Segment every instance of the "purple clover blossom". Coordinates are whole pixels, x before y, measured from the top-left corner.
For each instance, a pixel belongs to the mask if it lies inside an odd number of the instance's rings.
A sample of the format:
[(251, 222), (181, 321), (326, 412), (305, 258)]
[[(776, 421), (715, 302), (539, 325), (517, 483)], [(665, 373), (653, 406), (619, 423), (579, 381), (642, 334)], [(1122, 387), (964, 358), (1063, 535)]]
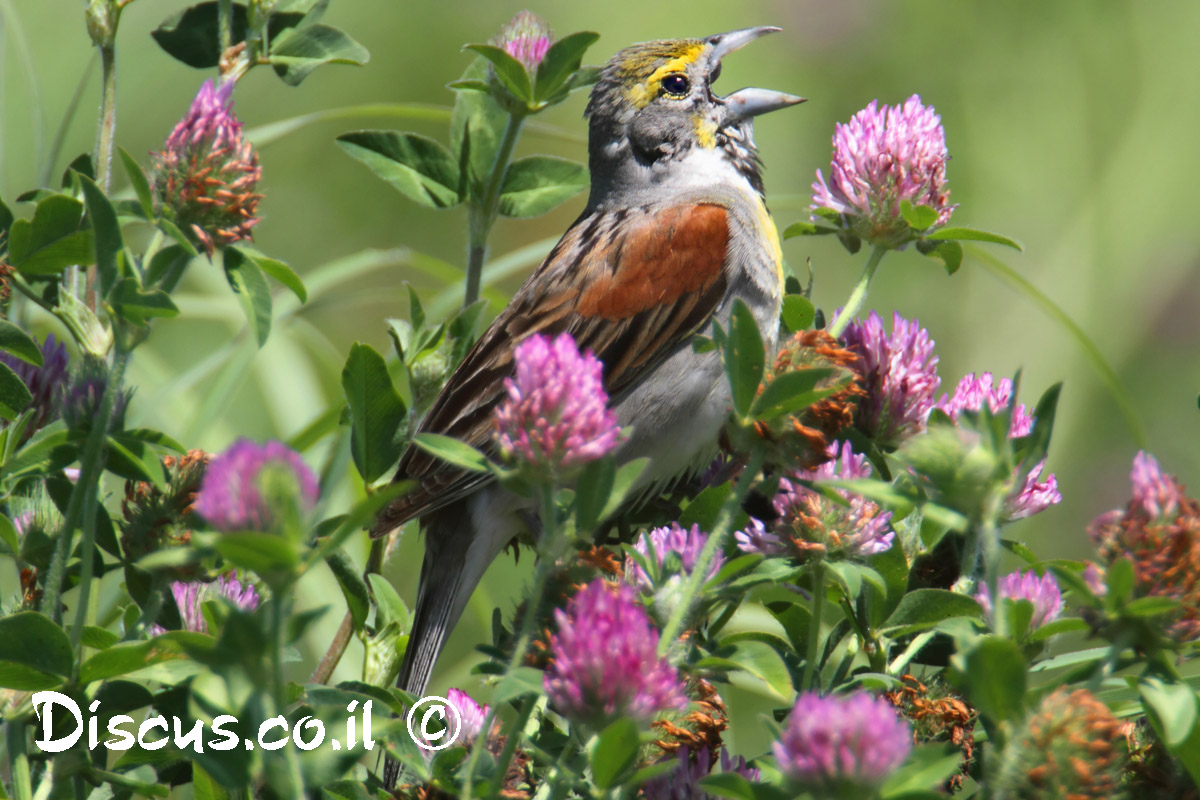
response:
[(251, 228), (260, 221), (255, 215), (261, 195), (254, 192), (261, 173), (257, 155), (243, 135), (242, 124), (232, 112), (234, 83), (228, 82), (215, 86), (212, 80), (205, 80), (187, 112), (168, 137), (163, 150), (154, 154), (155, 169), (154, 189), (164, 211), (172, 216), (178, 226), (198, 241), (211, 257), (215, 248), (251, 238)]
[(873, 244), (884, 247), (900, 247), (912, 237), (908, 224), (901, 216), (901, 201), (928, 206), (938, 213), (933, 227), (945, 225), (956, 206), (948, 204), (945, 171), (948, 156), (943, 125), (933, 108), (922, 105), (920, 97), (914, 94), (902, 105), (880, 108), (876, 99), (845, 124), (837, 124), (833, 140), (834, 150), (828, 184), (819, 169), (813, 186), (813, 210), (829, 209), (842, 215), (852, 231)]
[(751, 517), (748, 525), (745, 529), (735, 532), (735, 539), (738, 549), (746, 553), (768, 556), (779, 556), (784, 555), (788, 552), (788, 548), (781, 537), (774, 533), (758, 518)]
[[(946, 413), (952, 421), (957, 422), (961, 411), (980, 411), (985, 403), (993, 414), (999, 413), (1008, 407), (1013, 398), (1013, 382), (1005, 377), (996, 382), (991, 372), (983, 372), (978, 375), (971, 373), (963, 377), (956, 386), (953, 395), (944, 395), (934, 406)], [(1023, 403), (1016, 403), (1013, 407), (1009, 438), (1023, 437), (1032, 431), (1033, 420)]]
[(873, 310), (865, 322), (852, 321), (841, 336), (841, 342), (859, 357), (854, 369), (862, 376), (862, 387), (867, 394), (860, 401), (856, 424), (862, 432), (884, 447), (896, 447), (901, 441), (924, 430), (940, 384), (937, 372), (938, 357), (933, 354), (934, 342), (916, 320), (909, 321), (894, 312), (891, 336), (886, 335), (881, 318)]
[[(699, 781), (718, 771), (710, 767), (713, 763), (708, 747), (702, 747), (693, 755), (691, 749), (685, 745), (679, 749), (676, 755), (667, 759), (676, 761), (676, 768), (671, 772), (647, 782), (643, 790), (645, 800), (709, 800), (713, 797), (699, 788)], [(737, 773), (752, 783), (758, 783), (760, 776), (759, 770), (748, 766), (744, 757), (734, 758), (722, 747), (719, 760), (720, 773)]]
[(1081, 576), (1090, 591), (1097, 597), (1104, 597), (1107, 593), (1106, 574), (1104, 570), (1095, 563), (1088, 562)]
[(781, 773), (810, 788), (831, 790), (844, 786), (877, 787), (904, 762), (912, 748), (912, 733), (909, 726), (886, 700), (862, 691), (843, 696), (823, 696), (809, 691), (799, 696), (791, 712), (780, 738), (772, 747)]
[[(677, 554), (684, 574), (690, 574), (708, 540), (708, 535), (701, 531), (698, 523), (687, 529), (681, 528), (677, 522), (668, 527), (660, 527), (642, 535), (634, 545), (636, 551), (646, 557), (650, 558), (650, 545), (653, 545), (655, 558), (660, 569), (664, 566), (669, 554)], [(632, 558), (627, 557), (625, 565), (627, 579), (645, 593), (653, 592), (653, 587), (649, 574)], [(717, 552), (709, 569), (706, 579), (713, 578), (724, 564), (724, 553)]]
[(557, 630), (551, 641), (551, 664), (544, 676), (544, 686), (552, 705), (570, 719), (600, 728), (622, 715), (644, 722), (663, 710), (681, 710), (687, 705), (675, 668), (656, 654), (660, 635), (651, 625), (647, 614), (636, 602), (633, 588), (625, 583), (612, 589), (598, 577), (573, 596), (564, 610), (555, 610)]
[[(1014, 600), (1028, 600), (1034, 607), (1029, 629), (1034, 630), (1058, 618), (1062, 614), (1063, 604), (1061, 591), (1051, 572), (1039, 577), (1034, 570), (1024, 572), (1018, 571), (1001, 578), (997, 585), (998, 594), (1003, 598)], [(988, 586), (985, 582), (980, 584), (975, 599), (983, 609), (989, 621), (994, 621), (994, 609)]]
[(748, 528), (735, 534), (738, 547), (744, 552), (769, 556), (785, 554), (800, 561), (823, 554), (853, 557), (871, 555), (887, 551), (892, 546), (895, 534), (891, 527), (891, 512), (882, 510), (876, 503), (845, 489), (835, 489), (848, 503), (842, 505), (803, 485), (800, 480), (818, 482), (824, 480), (865, 478), (873, 473), (866, 457), (854, 453), (849, 442), (833, 442), (826, 452), (832, 459), (814, 469), (794, 472), (793, 479), (781, 479), (779, 490), (772, 503), (778, 518), (771, 530), (754, 518)]
[(1150, 518), (1155, 520), (1174, 515), (1182, 498), (1186, 496), (1182, 486), (1172, 476), (1163, 474), (1156, 459), (1144, 451), (1139, 451), (1134, 458), (1130, 476), (1133, 489), (1132, 498), (1134, 504), (1142, 509)]
[(33, 397), (29, 407), (35, 412), (24, 433), (26, 439), (58, 417), (61, 403), (61, 395), (67, 376), (69, 360), (65, 346), (56, 340), (53, 334), (48, 334), (40, 347), (43, 363), (38, 367), (5, 352), (0, 352), (0, 362), (8, 366), (22, 380)]
[[(1006, 377), (996, 382), (990, 372), (978, 374), (972, 373), (961, 379), (952, 395), (943, 395), (935, 407), (943, 411), (956, 423), (962, 411), (980, 411), (985, 403), (993, 414), (1003, 411), (1013, 399), (1013, 383)], [(1058, 489), (1056, 476), (1051, 472), (1044, 481), (1039, 481), (1046, 462), (1042, 460), (1033, 466), (1019, 489), (1010, 494), (1005, 503), (1003, 515), (1006, 520), (1011, 521), (1031, 516), (1061, 502), (1062, 497)], [(1014, 403), (1009, 434), (1010, 439), (1028, 435), (1033, 429), (1034, 420), (1023, 403)]]
[(478, 703), (466, 692), (456, 688), (450, 688), (447, 693), (446, 698), (458, 713), (461, 724), (459, 741), (469, 747), (476, 739), (482, 730), (490, 711), (490, 706)]
[[(203, 633), (208, 633), (208, 627), (202, 613), (202, 604), (206, 601), (221, 597), (225, 598), (241, 610), (252, 611), (258, 607), (260, 598), (254, 586), (248, 583), (244, 584), (231, 574), (219, 576), (212, 584), (200, 581), (186, 582), (172, 582), (171, 589), (185, 630)], [(166, 632), (156, 625), (155, 632), (160, 633)]]
[(545, 19), (527, 10), (517, 13), (493, 41), (495, 45), (503, 48), (508, 54), (521, 63), (530, 74), (534, 74), (553, 42), (553, 34)]
[(319, 496), (318, 481), (299, 454), (277, 441), (269, 441), (261, 445), (247, 439), (240, 439), (208, 464), (195, 503), (195, 512), (215, 528), (224, 532), (251, 530), (271, 532), (279, 522), (280, 504), (294, 503), (304, 512), (311, 510)]
[(581, 355), (570, 334), (562, 333), (553, 339), (536, 333), (518, 344), (514, 352), (515, 376), (504, 380), (507, 396), (494, 413), (497, 440), (502, 451), (540, 474), (556, 475), (565, 470), (605, 456), (617, 446), (620, 432), (615, 413), (607, 408), (608, 397), (603, 387), (603, 364), (589, 351)]

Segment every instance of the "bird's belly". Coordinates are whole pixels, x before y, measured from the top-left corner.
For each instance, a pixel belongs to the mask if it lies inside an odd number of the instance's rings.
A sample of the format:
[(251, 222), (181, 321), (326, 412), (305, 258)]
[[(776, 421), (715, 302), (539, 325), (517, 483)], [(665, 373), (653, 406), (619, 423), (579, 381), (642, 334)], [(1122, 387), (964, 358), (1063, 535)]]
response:
[(702, 469), (708, 465), (716, 452), (718, 438), (730, 404), (728, 387), (719, 358), (715, 352), (695, 354), (689, 341), (667, 359), (645, 380), (616, 406), (619, 421), (630, 437), (618, 452), (618, 460), (623, 463), (642, 457), (651, 458), (651, 464), (643, 473), (639, 484), (650, 485)]

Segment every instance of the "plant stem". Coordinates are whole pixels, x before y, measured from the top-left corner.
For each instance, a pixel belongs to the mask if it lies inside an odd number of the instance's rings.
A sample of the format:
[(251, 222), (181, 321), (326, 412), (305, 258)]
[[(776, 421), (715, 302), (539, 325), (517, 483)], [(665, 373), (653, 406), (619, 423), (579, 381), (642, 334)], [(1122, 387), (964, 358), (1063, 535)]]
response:
[(100, 117), (95, 153), (96, 183), (107, 194), (111, 187), (111, 170), (114, 148), (117, 111), (115, 48), (112, 44), (99, 46), (102, 74), (102, 87)]
[(467, 273), (463, 307), (469, 306), (478, 299), (481, 285), (481, 275), (487, 248), (487, 241), (496, 218), (503, 181), (526, 115), (520, 113), (510, 114), (482, 196), (472, 207), (469, 216), (469, 243)]
[(812, 568), (812, 600), (811, 617), (809, 623), (805, 668), (802, 686), (806, 690), (814, 690), (819, 682), (819, 673), (817, 666), (823, 608), (825, 597), (825, 569), (823, 561), (816, 561)]
[[(542, 530), (538, 540), (538, 557), (532, 589), (528, 596), (519, 631), (501, 686), (521, 666), (538, 618), (538, 613), (548, 578), (552, 573), (562, 549), (556, 527), (555, 488), (551, 485), (540, 488)], [(485, 748), (487, 738), (496, 717), (497, 708), (493, 706), (473, 747), (465, 769), (463, 800), (469, 800), (472, 796), (472, 782), (479, 755)], [(511, 737), (518, 735), (516, 720), (505, 729), (504, 736)]]
[(497, 762), (497, 767), (491, 783), (491, 794), (496, 796), (500, 794), (509, 765), (514, 754), (520, 737), (517, 735), (525, 726), (533, 710), (535, 700), (531, 696), (525, 698), (519, 707), (517, 716), (509, 726), (509, 734), (505, 740), (504, 746)]
[(218, 31), (220, 51), (223, 54), (232, 44), (233, 8), (233, 0), (218, 0)]
[(28, 756), (26, 750), (25, 724), (15, 719), (9, 719), (6, 724), (6, 742), (14, 800), (32, 800), (32, 789)]
[[(346, 650), (353, 633), (353, 616), (347, 612), (330, 646), (310, 678), (311, 683), (324, 684), (328, 682)], [(386, 537), (372, 540), (364, 575), (364, 582), (371, 573), (378, 573), (382, 565)]]
[[(121, 390), (130, 353), (122, 347), (118, 346), (99, 410), (91, 421), (80, 467), (80, 474), (70, 496), (62, 530), (59, 534), (49, 566), (41, 608), (57, 625), (62, 622), (61, 597), (62, 583), (74, 533), (80, 525), (80, 516), (84, 518), (81, 546), (82, 566), (79, 603), (81, 609), (86, 607), (90, 587), (95, 535), (95, 513), (85, 514), (85, 503), (90, 497), (94, 505), (103, 469), (103, 455), (109, 424), (117, 395)], [(71, 632), (72, 645), (77, 647), (82, 630), (79, 624)]]
[(837, 319), (828, 329), (829, 334), (836, 339), (857, 315), (861, 308), (866, 297), (869, 285), (887, 249), (878, 246), (873, 249), (859, 281), (856, 285)]
[(671, 614), (663, 630), (658, 647), (659, 656), (663, 656), (682, 633), (685, 623), (692, 612), (695, 601), (708, 577), (708, 573), (715, 556), (731, 533), (734, 518), (763, 466), (766, 454), (760, 449), (756, 449), (751, 454), (748, 462), (731, 494), (726, 500), (720, 511), (713, 529), (684, 586), (681, 597)]
[(576, 736), (571, 736), (560, 752), (559, 756), (554, 765), (548, 779), (551, 785), (549, 800), (558, 800), (564, 796), (566, 790), (570, 788), (570, 778), (564, 780), (564, 773), (566, 773), (565, 762), (574, 756), (577, 745)]

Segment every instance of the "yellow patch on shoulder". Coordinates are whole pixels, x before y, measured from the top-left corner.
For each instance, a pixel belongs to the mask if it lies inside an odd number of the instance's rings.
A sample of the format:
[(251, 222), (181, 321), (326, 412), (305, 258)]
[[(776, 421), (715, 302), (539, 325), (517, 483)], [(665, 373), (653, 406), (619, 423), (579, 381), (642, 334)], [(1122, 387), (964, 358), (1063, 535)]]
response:
[(717, 126), (715, 121), (703, 113), (696, 113), (693, 118), (697, 143), (703, 148), (710, 150), (716, 148), (716, 136)]
[(697, 60), (704, 50), (705, 44), (699, 41), (684, 41), (673, 52), (673, 56), (664, 61), (648, 75), (639, 78), (640, 73), (656, 60), (653, 55), (643, 52), (633, 54), (622, 63), (621, 68), (632, 79), (636, 79), (627, 91), (628, 100), (638, 109), (644, 108), (659, 94), (662, 79), (671, 73), (685, 72), (689, 66)]
[(763, 236), (768, 243), (776, 269), (779, 290), (781, 295), (785, 281), (785, 277), (783, 269), (783, 255), (778, 230), (764, 202), (758, 201), (756, 210), (760, 229)]

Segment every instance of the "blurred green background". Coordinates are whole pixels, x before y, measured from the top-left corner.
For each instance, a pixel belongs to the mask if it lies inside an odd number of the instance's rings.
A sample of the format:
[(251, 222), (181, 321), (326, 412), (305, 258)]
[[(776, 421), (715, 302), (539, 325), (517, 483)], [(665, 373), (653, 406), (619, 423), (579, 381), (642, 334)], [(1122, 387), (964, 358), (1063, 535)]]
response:
[[(914, 251), (888, 256), (868, 300), (871, 307), (919, 318), (937, 342), (944, 391), (968, 371), (1023, 372), (1022, 399), (1031, 404), (1053, 381), (1066, 381), (1049, 461), (1065, 499), (1060, 506), (1008, 530), (1046, 557), (1082, 556), (1088, 549), (1085, 525), (1095, 514), (1126, 502), (1129, 464), (1141, 441), (1187, 484), (1200, 485), (1200, 260), (1197, 130), (1200, 114), (1199, 4), (1112, 2), (892, 2), (795, 0), (659, 3), (612, 0), (601, 4), (534, 4), (560, 34), (587, 28), (602, 34), (587, 61), (597, 63), (631, 42), (775, 23), (785, 29), (727, 60), (720, 90), (756, 85), (805, 95), (808, 104), (761, 119), (757, 133), (771, 206), (781, 229), (806, 214), (815, 169), (828, 169), (832, 128), (875, 98), (892, 105), (917, 92), (942, 115), (953, 160), (947, 171), (958, 223), (993, 230), (1021, 239), (1025, 253), (990, 250), (1074, 319), (1113, 367), (1144, 431), (1132, 431), (1093, 363), (1064, 327), (971, 256), (953, 278)], [(446, 125), (434, 120), (357, 116), (305, 127), (262, 148), (264, 221), (255, 230), (257, 246), (306, 274), (330, 279), (303, 310), (278, 293), (276, 328), (260, 352), (246, 336), (240, 311), (216, 269), (195, 262), (177, 300), (184, 315), (162, 323), (134, 359), (132, 423), (159, 427), (191, 446), (220, 451), (237, 436), (289, 437), (341, 398), (338, 375), (350, 342), (361, 339), (388, 353), (385, 319), (407, 314), (406, 280), (431, 299), (448, 286), (430, 273), (465, 263), (465, 212), (418, 209), (338, 150), (332, 138), (354, 128), (406, 128), (444, 139)], [(324, 67), (295, 90), (256, 69), (238, 87), (236, 110), (249, 129), (319, 109), (398, 101), (448, 107), (453, 97), (445, 87), (469, 62), (460, 45), (487, 39), (522, 6), (507, 2), (334, 0), (325, 20), (350, 32), (372, 52), (366, 67)], [(80, 0), (2, 0), (0, 195), (8, 202), (92, 146), (99, 90)], [(205, 77), (160, 52), (148, 32), (187, 3), (137, 0), (125, 9), (118, 38), (119, 102), (117, 142), (147, 164)], [(487, 639), (492, 607), (508, 609), (532, 559), (504, 559), (491, 570), (442, 662), (434, 687), (479, 685), (468, 674), (472, 643)], [(807, 260), (815, 275), (814, 301), (829, 310), (844, 301), (863, 264), (831, 239), (794, 239), (783, 246), (791, 269), (804, 279)], [(582, 195), (545, 218), (499, 222), (493, 236), (493, 258), (535, 244), (520, 270), (498, 287), (509, 294), (583, 206)], [(537, 119), (554, 130), (527, 130), (518, 149), (585, 159), (582, 93)], [(340, 598), (328, 576), (316, 576), (302, 588), (304, 606), (333, 605), (293, 677), (306, 675), (340, 620)], [(386, 572), (412, 599), (422, 545), (409, 533)], [(45, 164), (51, 141), (82, 79), (82, 99), (56, 163)], [(361, 650), (354, 644), (337, 677), (356, 677)], [(37, 317), (39, 333), (54, 325)]]

